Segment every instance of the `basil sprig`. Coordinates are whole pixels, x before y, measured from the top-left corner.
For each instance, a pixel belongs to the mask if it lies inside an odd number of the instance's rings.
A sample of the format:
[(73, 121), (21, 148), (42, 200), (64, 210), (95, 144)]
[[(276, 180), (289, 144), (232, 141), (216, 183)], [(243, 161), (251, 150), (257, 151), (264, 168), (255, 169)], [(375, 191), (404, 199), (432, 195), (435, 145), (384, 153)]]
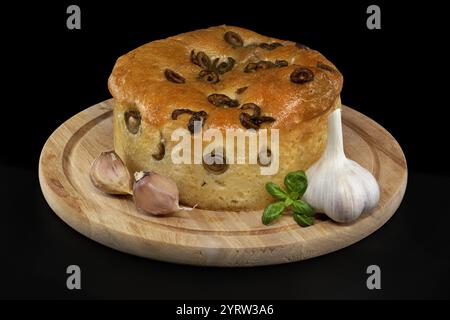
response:
[(272, 182), (268, 182), (266, 185), (266, 189), (269, 194), (279, 202), (268, 204), (263, 213), (262, 220), (263, 224), (267, 225), (279, 218), (287, 208), (291, 208), (294, 220), (301, 226), (304, 227), (314, 224), (314, 209), (306, 202), (301, 200), (301, 198), (305, 192), (308, 184), (306, 175), (304, 171), (297, 171), (287, 174), (284, 180), (284, 184), (287, 190), (286, 191), (276, 184)]

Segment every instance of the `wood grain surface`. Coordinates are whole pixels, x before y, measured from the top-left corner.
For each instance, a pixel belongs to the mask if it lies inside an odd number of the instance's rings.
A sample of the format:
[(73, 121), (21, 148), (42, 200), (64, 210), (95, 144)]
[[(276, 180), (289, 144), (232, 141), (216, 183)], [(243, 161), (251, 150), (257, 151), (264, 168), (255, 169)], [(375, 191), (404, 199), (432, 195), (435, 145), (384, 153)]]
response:
[(48, 204), (63, 221), (82, 234), (98, 242), (121, 251), (149, 258), (177, 263), (210, 266), (252, 266), (276, 264), (302, 260), (325, 254), (346, 247), (369, 235), (383, 225), (395, 212), (403, 198), (407, 181), (407, 167), (404, 155), (398, 143), (387, 131), (371, 119), (348, 107), (343, 107), (343, 124), (345, 151), (348, 157), (356, 161), (371, 171), (379, 182), (381, 193), (380, 203), (372, 212), (364, 215), (351, 224), (338, 224), (328, 220), (316, 220), (316, 224), (307, 228), (301, 228), (288, 216), (284, 216), (271, 226), (264, 226), (261, 222), (261, 211), (223, 212), (195, 209), (191, 211), (182, 211), (167, 217), (153, 217), (137, 212), (131, 198), (110, 196), (98, 191), (91, 183), (89, 177), (90, 164), (101, 152), (113, 149), (112, 100), (106, 100), (75, 115), (54, 131), (44, 146), (40, 157), (39, 170), (40, 185)]

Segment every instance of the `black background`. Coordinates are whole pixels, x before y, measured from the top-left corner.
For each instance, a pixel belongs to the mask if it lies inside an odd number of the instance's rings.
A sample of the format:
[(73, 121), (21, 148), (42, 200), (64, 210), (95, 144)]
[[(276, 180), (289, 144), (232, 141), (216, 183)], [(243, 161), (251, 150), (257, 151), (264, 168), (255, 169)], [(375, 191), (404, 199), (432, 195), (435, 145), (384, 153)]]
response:
[[(423, 3), (371, 1), (338, 2), (308, 1), (287, 2), (283, 0), (264, 4), (260, 2), (167, 2), (156, 5), (150, 2), (128, 1), (119, 3), (78, 1), (71, 2), (20, 4), (4, 7), (2, 11), (3, 62), (2, 123), (0, 127), (3, 146), (0, 161), (2, 208), (2, 221), (0, 225), (1, 275), (0, 298), (208, 298), (293, 299), (350, 298), (354, 299), (449, 298), (450, 258), (447, 234), (450, 213), (447, 198), (450, 180), (447, 156), (446, 110), (449, 102), (442, 98), (447, 90), (445, 52), (443, 48), (445, 12), (438, 3)], [(344, 76), (343, 102), (369, 116), (390, 131), (403, 148), (409, 165), (409, 182), (405, 198), (399, 210), (384, 227), (366, 239), (344, 250), (307, 261), (278, 266), (238, 269), (202, 268), (176, 265), (133, 257), (102, 246), (76, 233), (55, 216), (42, 197), (37, 177), (39, 154), (48, 136), (68, 118), (87, 107), (110, 97), (106, 82), (117, 57), (146, 42), (183, 32), (219, 24), (238, 25), (273, 37), (301, 42), (321, 52), (338, 67)], [(83, 273), (83, 290), (75, 292), (67, 290), (65, 268), (70, 264), (79, 264)], [(365, 268), (372, 263), (382, 267), (382, 291), (368, 291), (365, 285)], [(66, 29), (66, 7), (71, 4), (81, 5), (82, 30)], [(376, 3), (381, 7), (382, 30), (366, 29), (366, 7)]]

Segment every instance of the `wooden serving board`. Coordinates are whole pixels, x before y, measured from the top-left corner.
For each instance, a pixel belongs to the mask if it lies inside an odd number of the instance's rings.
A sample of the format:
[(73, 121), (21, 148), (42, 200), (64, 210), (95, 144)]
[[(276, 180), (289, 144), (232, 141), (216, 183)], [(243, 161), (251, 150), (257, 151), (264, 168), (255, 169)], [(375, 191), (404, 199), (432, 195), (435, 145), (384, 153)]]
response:
[(398, 143), (385, 129), (364, 115), (348, 107), (343, 107), (343, 123), (345, 150), (347, 155), (371, 171), (378, 180), (381, 190), (381, 198), (379, 204), (372, 212), (361, 217), (354, 223), (343, 225), (327, 220), (317, 220), (313, 226), (306, 228), (299, 227), (290, 216), (284, 216), (270, 227), (261, 224), (261, 212), (222, 212), (195, 209), (191, 211), (181, 211), (171, 216), (161, 217), (147, 216), (136, 211), (133, 201), (129, 198), (109, 196), (97, 190), (91, 183), (89, 177), (90, 165), (100, 152), (113, 149), (112, 100), (107, 100), (82, 111), (65, 122), (50, 136), (42, 151), (39, 166), (39, 175), (42, 191), (47, 201), (56, 214), (70, 226), (84, 235), (105, 245), (127, 253), (154, 259), (185, 264), (213, 266), (252, 266), (276, 264), (302, 260), (321, 255), (346, 247), (369, 235), (383, 225), (396, 211), (404, 194), (407, 181), (407, 167), (404, 155)]

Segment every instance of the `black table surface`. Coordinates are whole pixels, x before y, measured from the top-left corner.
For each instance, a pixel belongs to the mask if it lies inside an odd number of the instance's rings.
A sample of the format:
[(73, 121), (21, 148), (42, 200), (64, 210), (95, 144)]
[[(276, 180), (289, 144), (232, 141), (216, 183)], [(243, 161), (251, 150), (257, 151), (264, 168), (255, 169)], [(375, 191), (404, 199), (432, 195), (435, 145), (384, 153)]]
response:
[[(450, 178), (410, 172), (407, 190), (401, 206), (392, 218), (379, 230), (355, 244), (339, 251), (308, 260), (276, 266), (236, 268), (197, 267), (160, 262), (137, 257), (113, 250), (86, 238), (69, 227), (49, 208), (41, 192), (38, 180), (37, 165), (32, 169), (0, 166), (0, 177), (7, 177), (1, 191), (4, 196), (0, 229), (0, 241), (2, 285), (0, 291), (1, 298), (123, 298), (174, 299), (382, 299), (398, 299), (449, 298), (450, 271), (449, 230), (449, 204), (443, 200), (447, 198)], [(73, 264), (79, 265), (82, 272), (82, 289), (70, 291), (66, 287), (66, 267)], [(368, 290), (366, 286), (366, 267), (373, 264), (381, 267), (381, 290)]]

